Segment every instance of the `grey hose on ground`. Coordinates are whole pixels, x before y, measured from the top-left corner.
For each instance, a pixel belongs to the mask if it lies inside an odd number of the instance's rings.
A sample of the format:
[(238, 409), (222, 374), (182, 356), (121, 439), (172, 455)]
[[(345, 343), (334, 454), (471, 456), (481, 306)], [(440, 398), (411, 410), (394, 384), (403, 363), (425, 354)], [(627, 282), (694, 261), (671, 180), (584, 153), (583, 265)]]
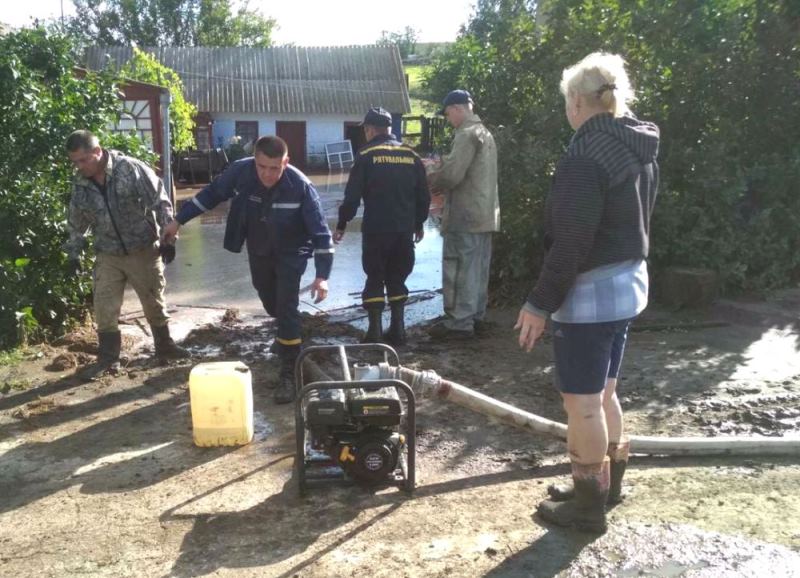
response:
[[(381, 378), (395, 378), (409, 384), (417, 395), (445, 400), (498, 420), (504, 423), (530, 432), (548, 435), (565, 441), (567, 429), (565, 425), (517, 408), (454, 382), (446, 380), (432, 370), (418, 371), (403, 367), (396, 367), (381, 363)], [(800, 437), (681, 437), (675, 438), (643, 436), (630, 436), (631, 452), (637, 454), (683, 456), (733, 455), (740, 456), (800, 456)]]

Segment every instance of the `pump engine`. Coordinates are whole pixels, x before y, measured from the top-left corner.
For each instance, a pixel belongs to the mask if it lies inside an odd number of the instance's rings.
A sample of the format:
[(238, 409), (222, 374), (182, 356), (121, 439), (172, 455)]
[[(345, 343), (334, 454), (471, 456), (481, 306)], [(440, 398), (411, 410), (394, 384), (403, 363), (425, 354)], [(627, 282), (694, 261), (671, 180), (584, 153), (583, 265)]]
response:
[[(413, 392), (406, 384), (392, 380), (380, 380), (378, 367), (356, 363), (350, 378), (350, 371), (346, 369), (343, 381), (320, 381), (308, 384), (301, 389), (298, 398), (298, 418), (303, 430), (302, 465), (301, 490), (306, 481), (325, 479), (350, 479), (369, 486), (385, 483), (408, 485), (409, 453), (408, 435), (402, 431), (403, 423), (413, 432), (414, 410)], [(385, 348), (395, 355), (394, 350), (385, 345), (362, 345), (336, 346), (342, 359), (342, 367), (348, 367), (345, 348)], [(304, 353), (309, 352), (330, 346), (309, 347)], [(403, 390), (406, 399), (404, 404), (397, 390)], [(409, 434), (413, 446), (413, 433)], [(298, 455), (302, 451), (298, 444)], [(410, 482), (413, 488), (413, 474)]]

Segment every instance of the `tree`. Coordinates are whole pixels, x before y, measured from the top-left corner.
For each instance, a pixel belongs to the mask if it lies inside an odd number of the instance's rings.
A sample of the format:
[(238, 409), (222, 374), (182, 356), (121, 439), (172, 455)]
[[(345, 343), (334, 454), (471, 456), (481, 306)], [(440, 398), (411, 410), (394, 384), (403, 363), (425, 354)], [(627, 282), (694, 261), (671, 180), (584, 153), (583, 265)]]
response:
[(406, 59), (410, 55), (414, 53), (418, 38), (418, 32), (410, 26), (406, 26), (402, 32), (392, 32), (384, 30), (376, 43), (381, 46), (388, 46), (397, 45), (401, 54), (401, 58)]
[(671, 265), (708, 267), (717, 271), (729, 291), (764, 291), (800, 279), (800, 146), (795, 135), (800, 127), (800, 34), (800, 7), (786, 0), (665, 0), (659, 3), (636, 0), (479, 0), (474, 18), (449, 50), (435, 61), (427, 80), (428, 90), (440, 95), (457, 86), (472, 91), (483, 117), (498, 129), (501, 203), (504, 223), (493, 261), (495, 281), (506, 287), (531, 283), (541, 259), (541, 217), (552, 171), (570, 136), (558, 87), (562, 70), (592, 51), (603, 50), (625, 55), (639, 96), (633, 111), (661, 126), (661, 191), (654, 216), (650, 260), (657, 275), (660, 268)]
[(195, 147), (195, 141), (193, 132), (195, 124), (194, 119), (197, 112), (196, 106), (185, 99), (183, 93), (183, 83), (176, 72), (161, 64), (155, 57), (135, 47), (133, 57), (122, 68), (120, 73), (123, 77), (163, 86), (169, 89), (172, 99), (169, 114), (171, 145), (174, 150), (187, 150)]
[(62, 246), (66, 238), (66, 214), (73, 171), (64, 149), (65, 138), (76, 128), (87, 128), (99, 135), (104, 143), (145, 158), (142, 142), (133, 137), (111, 137), (106, 130), (118, 118), (119, 104), (116, 78), (110, 73), (88, 73), (81, 79), (74, 72), (70, 42), (64, 37), (51, 35), (39, 27), (0, 36), (0, 141), (6, 144), (0, 165), (0, 322), (0, 348), (8, 347), (27, 337), (56, 334), (69, 325), (72, 319), (85, 315), (90, 286), (86, 277), (68, 274)]
[(250, 8), (246, 0), (234, 13), (231, 0), (74, 0), (77, 15), (68, 20), (67, 32), (80, 39), (83, 44), (157, 46), (269, 46), (276, 21)]
[(204, 0), (201, 5), (197, 28), (195, 46), (234, 46), (267, 47), (272, 44), (271, 36), (276, 26), (276, 21), (271, 18), (264, 18), (257, 11), (249, 10), (246, 3), (234, 15), (229, 2), (225, 0)]

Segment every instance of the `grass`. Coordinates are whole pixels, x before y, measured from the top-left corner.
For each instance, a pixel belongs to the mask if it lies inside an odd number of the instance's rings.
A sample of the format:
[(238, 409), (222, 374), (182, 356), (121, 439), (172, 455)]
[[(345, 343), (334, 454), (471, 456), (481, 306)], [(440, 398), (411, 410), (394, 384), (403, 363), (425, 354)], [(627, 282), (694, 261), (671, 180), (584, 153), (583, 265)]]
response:
[[(429, 65), (405, 65), (404, 70), (408, 76), (409, 84), (409, 91), (411, 110), (409, 116), (433, 115), (437, 113), (438, 103), (427, 99), (422, 87), (422, 82), (424, 75), (430, 67)], [(416, 133), (421, 131), (420, 123), (417, 121), (412, 121), (407, 124), (407, 131), (410, 133)], [(416, 141), (416, 138), (410, 138), (409, 142)]]
[(24, 359), (27, 353), (25, 349), (20, 347), (21, 348), (17, 348), (5, 351), (0, 351), (0, 367), (15, 365)]
[(28, 389), (32, 386), (32, 380), (25, 378), (20, 378), (16, 379), (11, 379), (3, 382), (0, 386), (0, 394), (6, 394), (12, 391), (24, 391)]
[(22, 371), (14, 366), (27, 359), (31, 358), (33, 351), (29, 348), (21, 346), (10, 350), (0, 350), (0, 367), (3, 371), (0, 374), (0, 394), (6, 394), (12, 391), (23, 391), (30, 388), (34, 383), (28, 378), (20, 375)]
[(406, 65), (404, 69), (409, 78), (409, 93), (412, 95), (417, 95), (422, 89), (422, 80), (424, 75), (430, 67), (427, 65)]
[(410, 114), (413, 116), (427, 114), (435, 114), (438, 103), (427, 99), (422, 87), (422, 80), (424, 75), (430, 67), (429, 65), (407, 65), (404, 70), (409, 79), (409, 93), (412, 110)]

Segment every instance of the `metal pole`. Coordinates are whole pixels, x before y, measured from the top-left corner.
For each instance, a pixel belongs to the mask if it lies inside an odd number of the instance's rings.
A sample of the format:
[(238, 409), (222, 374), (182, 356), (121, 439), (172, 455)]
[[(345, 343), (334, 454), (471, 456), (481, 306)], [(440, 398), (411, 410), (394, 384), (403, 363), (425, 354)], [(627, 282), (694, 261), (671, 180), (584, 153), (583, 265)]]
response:
[(171, 171), (171, 138), (169, 116), (171, 101), (171, 94), (167, 91), (161, 93), (160, 97), (162, 128), (162, 173), (164, 184), (174, 208), (176, 211)]

